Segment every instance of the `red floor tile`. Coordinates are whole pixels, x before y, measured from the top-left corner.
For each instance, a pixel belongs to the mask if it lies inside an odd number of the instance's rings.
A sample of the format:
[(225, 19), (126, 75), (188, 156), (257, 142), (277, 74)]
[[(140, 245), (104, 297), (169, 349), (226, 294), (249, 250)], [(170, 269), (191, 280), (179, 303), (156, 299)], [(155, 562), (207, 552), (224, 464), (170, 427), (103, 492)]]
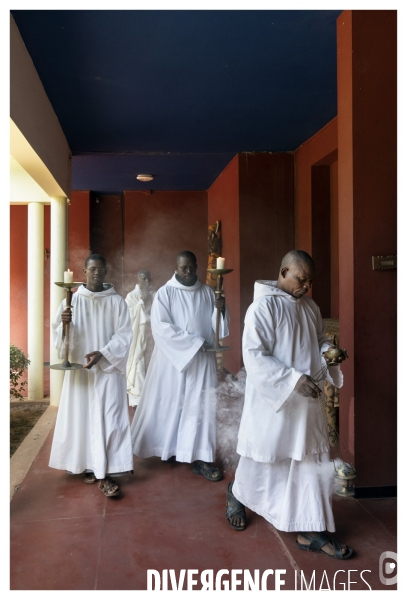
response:
[(358, 499), (358, 503), (374, 517), (395, 537), (397, 536), (397, 498), (373, 498), (369, 499)]
[(358, 501), (351, 498), (347, 499), (335, 496), (333, 505), (336, 527), (336, 533), (332, 535), (339, 541), (348, 545), (355, 550), (355, 556), (346, 561), (340, 561), (318, 554), (305, 552), (297, 548), (295, 544), (296, 534), (279, 532), (294, 559), (309, 580), (314, 569), (318, 589), (325, 569), (332, 588), (334, 574), (340, 569), (344, 569), (346, 573), (339, 573), (337, 578), (338, 582), (346, 582), (348, 575), (348, 570), (356, 570), (350, 574), (350, 581), (357, 581), (351, 585), (350, 589), (361, 590), (369, 589), (360, 577), (360, 571), (371, 570), (363, 575), (373, 590), (384, 589), (393, 589), (381, 583), (379, 577), (379, 559), (382, 552), (387, 551), (397, 552), (395, 538), (369, 514), (361, 507)]
[[(118, 478), (123, 497), (106, 499), (96, 486), (83, 484), (81, 476), (74, 476), (48, 467), (52, 437), (51, 433), (11, 503), (11, 589), (113, 589), (146, 590), (147, 569), (174, 569), (177, 578), (181, 569), (199, 569), (198, 581), (202, 570), (238, 569), (259, 570), (261, 575), (266, 569), (286, 569), (284, 589), (295, 589), (295, 569), (310, 581), (314, 570), (317, 590), (326, 572), (322, 587), (333, 586), (333, 577), (337, 571), (337, 588), (342, 589), (349, 576), (352, 589), (369, 589), (360, 577), (361, 570), (371, 570), (363, 575), (372, 588), (392, 590), (396, 586), (386, 587), (379, 581), (379, 555), (386, 550), (396, 551), (396, 499), (357, 500), (334, 497), (334, 511), (337, 528), (336, 537), (355, 549), (356, 557), (345, 562), (302, 551), (295, 547), (295, 534), (278, 532), (261, 517), (248, 510), (248, 528), (242, 532), (232, 531), (225, 519), (225, 493), (231, 474), (220, 482), (210, 482), (192, 473), (191, 465), (183, 463), (162, 462), (159, 458), (134, 459), (135, 474)], [(274, 575), (269, 576), (267, 589), (274, 589)]]
[[(293, 589), (293, 568), (280, 543), (265, 521), (255, 515), (252, 521), (252, 529), (241, 532), (233, 531), (227, 524), (224, 518), (224, 503), (202, 506), (197, 510), (192, 506), (176, 510), (168, 505), (166, 510), (157, 513), (153, 511), (124, 514), (106, 515), (101, 546), (101, 555), (97, 589), (147, 589), (147, 569), (154, 569), (162, 573), (162, 569), (174, 569), (178, 578), (181, 569), (198, 569), (199, 574), (194, 577), (200, 581), (200, 573), (205, 569), (213, 569), (215, 573), (222, 569), (260, 570), (260, 575), (267, 569), (285, 569), (289, 575), (283, 577), (286, 581), (285, 589)], [(270, 576), (268, 589), (274, 589), (274, 578)], [(195, 589), (199, 590), (201, 586), (200, 582)]]
[(11, 552), (10, 557), (11, 569), (10, 586), (11, 590), (82, 590), (95, 588), (98, 568), (98, 553), (103, 516), (93, 517), (66, 519), (60, 519), (27, 523), (20, 522), (16, 523), (12, 520), (11, 527)]
[(96, 485), (83, 484), (81, 475), (71, 475), (64, 471), (49, 468), (48, 464), (52, 437), (51, 433), (12, 501), (10, 506), (11, 522), (50, 520), (50, 519), (92, 516), (104, 514), (105, 497)]

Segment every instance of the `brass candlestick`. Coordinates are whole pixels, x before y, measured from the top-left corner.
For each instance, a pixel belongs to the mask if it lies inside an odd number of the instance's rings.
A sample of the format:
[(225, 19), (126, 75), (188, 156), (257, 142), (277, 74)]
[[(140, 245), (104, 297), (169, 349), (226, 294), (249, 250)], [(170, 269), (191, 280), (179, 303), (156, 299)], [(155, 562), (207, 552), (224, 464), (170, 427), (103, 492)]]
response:
[[(222, 346), (219, 341), (219, 337), (220, 319), (221, 311), (217, 308), (216, 320), (215, 337), (215, 341), (214, 346), (207, 348), (207, 351), (220, 352), (232, 349), (228, 346)], [(216, 287), (215, 292), (217, 298), (222, 294), (223, 290), (223, 276), (233, 271), (233, 269), (207, 269), (208, 272), (212, 274), (217, 275)]]
[[(69, 335), (70, 323), (64, 323), (63, 326), (64, 352), (64, 361), (60, 364), (50, 365), (50, 368), (56, 370), (74, 370), (83, 368), (83, 364), (73, 363), (69, 362)], [(60, 287), (63, 287), (66, 291), (66, 308), (72, 309), (71, 300), (72, 302), (72, 289), (80, 286), (84, 282), (75, 282), (71, 283), (59, 282), (53, 282)]]

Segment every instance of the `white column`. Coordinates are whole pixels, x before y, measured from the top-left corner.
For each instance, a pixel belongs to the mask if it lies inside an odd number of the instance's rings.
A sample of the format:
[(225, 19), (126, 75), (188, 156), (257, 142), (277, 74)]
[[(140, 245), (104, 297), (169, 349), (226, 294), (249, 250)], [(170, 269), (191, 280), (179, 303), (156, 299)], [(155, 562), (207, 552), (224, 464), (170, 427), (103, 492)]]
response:
[[(50, 241), (50, 365), (63, 362), (58, 357), (57, 352), (53, 343), (52, 322), (59, 306), (64, 297), (65, 291), (54, 283), (56, 281), (63, 281), (63, 276), (66, 264), (67, 234), (66, 235), (67, 213), (67, 201), (65, 197), (51, 198)], [(64, 376), (64, 371), (50, 369), (50, 404), (55, 406), (59, 405), (60, 398)]]
[(44, 383), (44, 269), (44, 205), (40, 203), (28, 203), (28, 261), (27, 265), (28, 273), (27, 281), (28, 289), (28, 308), (27, 312), (28, 324), (28, 357), (30, 361), (28, 368), (28, 400), (34, 401), (43, 399)]

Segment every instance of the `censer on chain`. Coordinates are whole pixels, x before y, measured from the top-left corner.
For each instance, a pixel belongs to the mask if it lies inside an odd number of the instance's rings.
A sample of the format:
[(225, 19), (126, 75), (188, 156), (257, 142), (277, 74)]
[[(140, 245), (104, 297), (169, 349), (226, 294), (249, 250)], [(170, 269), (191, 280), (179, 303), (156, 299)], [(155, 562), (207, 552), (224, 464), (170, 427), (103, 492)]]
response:
[[(355, 491), (353, 483), (357, 476), (354, 466), (344, 461), (339, 447), (340, 439), (336, 429), (332, 432), (332, 428), (328, 422), (325, 409), (324, 394), (321, 390), (319, 396), (319, 401), (325, 424), (328, 440), (331, 435), (333, 439), (338, 456), (333, 462), (335, 473), (335, 478), (341, 482), (342, 488), (336, 491), (339, 496), (349, 497), (355, 497)], [(311, 379), (317, 384), (326, 378), (328, 366), (338, 366), (337, 359), (341, 357), (348, 358), (347, 350), (337, 347), (336, 345), (322, 354), (329, 360)], [(336, 344), (336, 340), (334, 337), (334, 344)]]

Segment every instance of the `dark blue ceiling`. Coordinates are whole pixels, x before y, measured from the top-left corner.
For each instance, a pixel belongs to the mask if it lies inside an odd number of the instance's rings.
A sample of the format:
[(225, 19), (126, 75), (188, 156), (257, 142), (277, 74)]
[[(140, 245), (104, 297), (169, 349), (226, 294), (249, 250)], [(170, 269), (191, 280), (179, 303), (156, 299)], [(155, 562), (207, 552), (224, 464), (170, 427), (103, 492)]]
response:
[[(160, 10), (142, 11), (12, 10), (13, 16), (66, 136), (73, 155), (73, 189), (90, 189), (101, 192), (129, 189), (207, 189), (237, 151), (292, 151), (336, 115), (336, 20), (341, 10), (206, 11)], [(141, 184), (134, 177), (141, 172), (153, 173), (156, 179), (148, 184)]]

